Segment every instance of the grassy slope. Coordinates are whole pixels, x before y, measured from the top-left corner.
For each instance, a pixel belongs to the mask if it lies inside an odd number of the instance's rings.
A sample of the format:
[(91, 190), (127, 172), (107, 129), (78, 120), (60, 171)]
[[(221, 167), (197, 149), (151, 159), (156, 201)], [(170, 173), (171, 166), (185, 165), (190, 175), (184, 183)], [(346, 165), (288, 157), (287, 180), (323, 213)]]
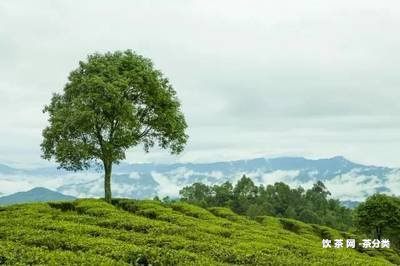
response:
[(166, 206), (154, 201), (141, 201), (119, 200), (114, 206), (99, 200), (90, 199), (61, 203), (46, 203), (15, 205), (0, 209), (0, 264), (55, 264), (118, 265), (151, 263), (157, 265), (217, 265), (240, 264), (267, 265), (312, 264), (323, 265), (342, 264), (388, 265), (392, 263), (400, 264), (400, 257), (391, 249), (380, 250), (322, 249), (321, 238), (338, 239), (350, 238), (353, 236), (325, 227), (305, 224), (294, 220), (265, 217), (259, 217), (258, 221), (252, 221), (237, 215), (225, 208), (212, 208), (208, 210), (182, 203), (176, 203)]

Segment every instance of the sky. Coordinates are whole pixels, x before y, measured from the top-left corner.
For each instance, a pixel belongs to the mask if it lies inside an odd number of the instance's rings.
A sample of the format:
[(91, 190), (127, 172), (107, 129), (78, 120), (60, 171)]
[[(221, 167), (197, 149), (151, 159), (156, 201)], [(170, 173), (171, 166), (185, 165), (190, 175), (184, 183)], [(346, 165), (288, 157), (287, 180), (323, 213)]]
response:
[(400, 1), (387, 1), (383, 2), (363, 0), (343, 1), (203, 1), (176, 0), (166, 1), (54, 1), (22, 1), (2, 0), (0, 7), (0, 163), (29, 166), (47, 164), (40, 156), (41, 132), (47, 124), (47, 117), (41, 110), (50, 100), (53, 93), (62, 91), (68, 75), (89, 53), (131, 49), (152, 60), (171, 82), (177, 92), (188, 124), (189, 141), (184, 152), (176, 157), (156, 148), (146, 155), (139, 146), (128, 151), (127, 161), (164, 163), (181, 162), (207, 162), (261, 157), (302, 156), (309, 158), (323, 158), (341, 155), (355, 162), (386, 166), (400, 167), (400, 77), (399, 73), (400, 53)]

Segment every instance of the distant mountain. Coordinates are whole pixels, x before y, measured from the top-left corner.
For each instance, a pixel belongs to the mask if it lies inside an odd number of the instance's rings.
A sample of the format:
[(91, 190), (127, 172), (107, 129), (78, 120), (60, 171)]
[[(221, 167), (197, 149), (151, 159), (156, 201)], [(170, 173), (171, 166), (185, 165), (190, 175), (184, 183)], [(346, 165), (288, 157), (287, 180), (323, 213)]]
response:
[[(366, 165), (352, 162), (341, 156), (331, 158), (313, 160), (299, 157), (261, 158), (246, 160), (206, 163), (151, 164), (131, 164), (124, 162), (113, 167), (112, 190), (114, 196), (118, 197), (141, 198), (151, 198), (157, 195), (161, 197), (168, 196), (177, 197), (180, 189), (195, 182), (201, 182), (209, 185), (222, 183), (228, 181), (236, 183), (244, 173), (252, 178), (255, 183), (267, 185), (277, 182), (284, 182), (292, 186), (301, 186), (308, 189), (318, 180), (323, 181), (334, 197), (338, 198), (342, 201), (360, 201), (376, 192), (381, 192), (391, 194), (400, 194), (400, 169)], [(103, 175), (101, 171), (92, 170), (80, 172), (69, 172), (52, 167), (27, 170), (0, 168), (0, 192), (7, 193), (16, 192), (14, 188), (21, 187), (31, 188), (37, 186), (44, 186), (65, 194), (81, 197), (99, 197), (103, 195)]]
[(58, 192), (53, 191), (45, 188), (39, 187), (38, 187), (25, 192), (19, 192), (6, 196), (0, 197), (0, 205), (6, 205), (20, 203), (36, 202), (53, 201), (68, 200), (72, 200), (76, 197), (64, 195)]

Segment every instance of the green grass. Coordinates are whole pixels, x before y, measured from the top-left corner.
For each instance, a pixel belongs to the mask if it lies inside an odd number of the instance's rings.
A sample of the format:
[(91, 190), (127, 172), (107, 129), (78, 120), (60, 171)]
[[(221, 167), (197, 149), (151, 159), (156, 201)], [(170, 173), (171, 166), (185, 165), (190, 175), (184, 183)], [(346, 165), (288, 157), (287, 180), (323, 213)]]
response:
[(0, 208), (0, 264), (13, 265), (39, 264), (56, 265), (179, 265), (307, 265), (385, 265), (400, 264), (400, 255), (392, 249), (323, 249), (321, 239), (325, 238), (334, 239), (359, 238), (348, 233), (337, 231), (327, 227), (306, 224), (295, 220), (269, 217), (259, 217), (255, 220), (250, 220), (224, 208), (211, 208), (207, 210), (180, 202), (166, 205), (156, 201), (114, 200), (112, 205), (99, 200), (86, 199), (70, 202), (61, 202), (14, 205)]

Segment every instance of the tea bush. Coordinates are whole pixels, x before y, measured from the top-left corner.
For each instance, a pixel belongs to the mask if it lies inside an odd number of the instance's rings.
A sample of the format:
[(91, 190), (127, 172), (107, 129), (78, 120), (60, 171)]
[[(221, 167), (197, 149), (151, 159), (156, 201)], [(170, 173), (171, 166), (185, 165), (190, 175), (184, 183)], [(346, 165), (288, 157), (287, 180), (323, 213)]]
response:
[(307, 224), (291, 219), (260, 216), (252, 221), (225, 208), (217, 207), (206, 209), (181, 202), (169, 203), (148, 200), (144, 201), (121, 199), (115, 199), (111, 205), (101, 200), (89, 199), (80, 199), (72, 202), (43, 203), (14, 205), (3, 208), (0, 212), (0, 264), (9, 265), (165, 265), (307, 265), (351, 265), (356, 264), (383, 265), (400, 264), (400, 257), (398, 251), (391, 249), (323, 249), (321, 239), (326, 238), (332, 239), (363, 238), (346, 232), (341, 232), (324, 226)]

